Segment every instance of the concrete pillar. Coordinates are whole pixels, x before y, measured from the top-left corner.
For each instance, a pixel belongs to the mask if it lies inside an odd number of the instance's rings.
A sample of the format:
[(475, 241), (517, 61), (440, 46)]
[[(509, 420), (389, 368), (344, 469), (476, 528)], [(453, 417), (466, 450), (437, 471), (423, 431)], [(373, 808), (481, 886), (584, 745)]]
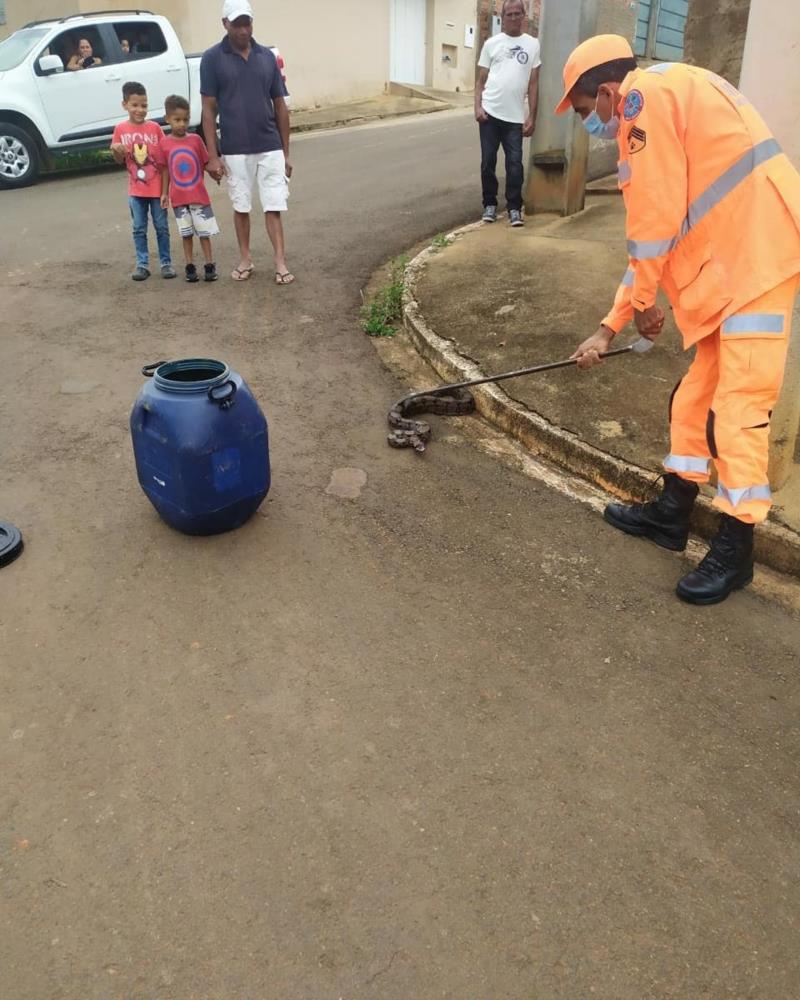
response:
[(741, 74), (741, 65), (751, 0), (692, 0), (689, 5), (684, 41), (684, 62), (711, 70), (738, 87)]
[(800, 130), (798, 126), (798, 109), (800, 105), (800, 4), (795, 0), (751, 0), (739, 90), (749, 98), (762, 115), (793, 162), (796, 168), (800, 169)]
[(578, 117), (572, 113), (557, 117), (552, 113), (563, 92), (563, 67), (570, 52), (581, 42), (596, 33), (598, 0), (543, 0), (539, 32), (542, 63), (539, 91), (539, 109), (528, 164), (525, 206), (527, 212), (556, 212), (568, 216), (581, 210), (584, 204), (589, 138)]
[(793, 329), (781, 396), (771, 418), (769, 478), (772, 489), (781, 489), (796, 468), (795, 459), (800, 441), (800, 298), (794, 309)]
[[(740, 84), (740, 90), (757, 108), (796, 167), (800, 170), (800, 130), (798, 126), (798, 108), (800, 104), (800, 3), (796, 0), (751, 0)], [(780, 488), (791, 473), (800, 430), (800, 310), (796, 309), (794, 326), (782, 396), (772, 418), (771, 438), (770, 479), (773, 488)]]

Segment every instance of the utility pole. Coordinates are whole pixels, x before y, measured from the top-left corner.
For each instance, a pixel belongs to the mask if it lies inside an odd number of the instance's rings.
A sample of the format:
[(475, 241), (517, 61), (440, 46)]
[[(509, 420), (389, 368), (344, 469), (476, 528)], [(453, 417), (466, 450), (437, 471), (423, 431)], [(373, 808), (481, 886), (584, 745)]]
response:
[(500, 0), (477, 0), (476, 15), (476, 40), (475, 51), (476, 71), (477, 73), (477, 63), (484, 43), (492, 35), (493, 17), (497, 6), (499, 6)]
[[(797, 127), (797, 110), (800, 105), (800, 4), (795, 0), (751, 0), (740, 84), (740, 89), (761, 113), (796, 168), (800, 169), (800, 140)], [(794, 468), (794, 457), (800, 431), (800, 309), (795, 309), (794, 327), (787, 360), (782, 395), (771, 418), (770, 483), (775, 490), (783, 486)]]
[(542, 63), (539, 88), (539, 108), (528, 164), (525, 206), (527, 212), (556, 212), (568, 216), (582, 209), (584, 205), (589, 143), (589, 136), (576, 115), (570, 113), (555, 117), (553, 110), (563, 94), (563, 68), (569, 54), (578, 44), (596, 33), (598, 0), (543, 0), (539, 34)]

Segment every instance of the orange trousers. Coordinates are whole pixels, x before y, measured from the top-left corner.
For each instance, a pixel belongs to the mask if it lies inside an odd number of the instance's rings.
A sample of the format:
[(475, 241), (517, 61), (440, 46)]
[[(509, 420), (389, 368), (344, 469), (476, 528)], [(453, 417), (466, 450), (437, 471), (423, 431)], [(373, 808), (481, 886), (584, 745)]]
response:
[(718, 485), (714, 506), (746, 523), (762, 523), (771, 505), (768, 471), (770, 417), (781, 388), (791, 330), (792, 311), (799, 280), (797, 275), (753, 301), (728, 319), (713, 333), (696, 342), (696, 355), (686, 375), (675, 389), (670, 406), (671, 452), (663, 462), (666, 470), (699, 484), (709, 480), (711, 460), (716, 466)]

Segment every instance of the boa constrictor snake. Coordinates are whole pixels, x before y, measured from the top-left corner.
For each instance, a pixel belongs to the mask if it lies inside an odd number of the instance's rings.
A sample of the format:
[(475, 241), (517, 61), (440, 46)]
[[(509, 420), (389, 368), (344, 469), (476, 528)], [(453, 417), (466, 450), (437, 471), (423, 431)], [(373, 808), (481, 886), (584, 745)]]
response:
[[(475, 411), (475, 400), (466, 387), (499, 382), (522, 376), (576, 366), (577, 360), (575, 356), (565, 360), (537, 365), (495, 375), (485, 376), (431, 390), (411, 394), (398, 401), (388, 413), (388, 422), (393, 429), (388, 438), (388, 443), (393, 447), (400, 448), (413, 447), (418, 454), (423, 454), (431, 435), (430, 424), (409, 418), (413, 415), (429, 412), (445, 415), (463, 415)], [(641, 337), (636, 341), (623, 347), (600, 353), (599, 358), (609, 358), (629, 353), (644, 354), (652, 348), (654, 341)]]
[(388, 422), (392, 430), (388, 437), (389, 445), (396, 448), (413, 448), (418, 455), (424, 453), (431, 434), (431, 427), (427, 422), (410, 418), (428, 412), (443, 415), (465, 415), (475, 411), (475, 401), (471, 393), (465, 388), (452, 389), (448, 388), (439, 392), (435, 391), (423, 394), (413, 394), (398, 401), (388, 413)]

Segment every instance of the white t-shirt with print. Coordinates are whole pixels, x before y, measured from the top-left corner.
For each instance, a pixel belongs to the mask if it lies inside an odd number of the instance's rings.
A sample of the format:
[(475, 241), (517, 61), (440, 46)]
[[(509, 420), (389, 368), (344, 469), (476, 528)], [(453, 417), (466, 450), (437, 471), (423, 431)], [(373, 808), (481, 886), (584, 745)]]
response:
[(525, 123), (525, 103), (531, 72), (541, 65), (539, 41), (526, 33), (513, 37), (502, 32), (487, 40), (483, 47), (478, 65), (489, 70), (487, 82), (482, 97), (482, 108), (491, 116), (507, 122)]

